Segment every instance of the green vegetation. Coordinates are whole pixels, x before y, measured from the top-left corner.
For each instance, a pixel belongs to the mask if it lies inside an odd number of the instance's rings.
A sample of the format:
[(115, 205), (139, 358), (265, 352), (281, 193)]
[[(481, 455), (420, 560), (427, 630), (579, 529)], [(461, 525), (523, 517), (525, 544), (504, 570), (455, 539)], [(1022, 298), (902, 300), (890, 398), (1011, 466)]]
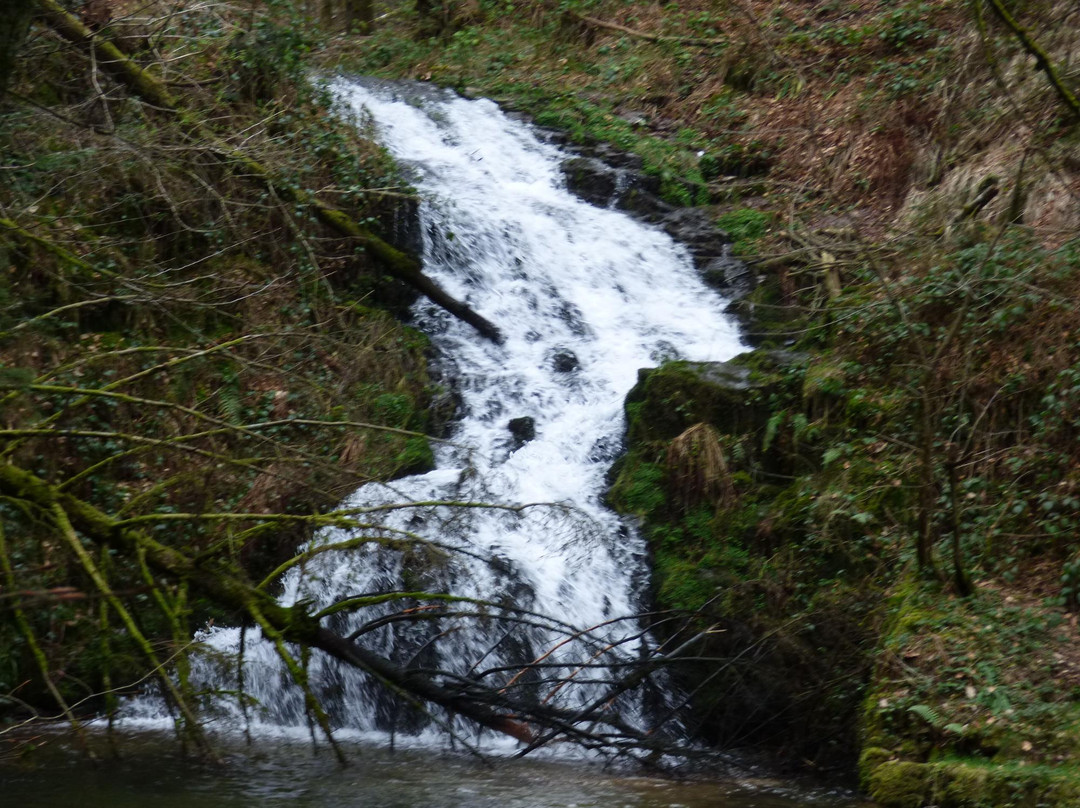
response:
[[(328, 93), (307, 76), (316, 28), (280, 7), (254, 16), (206, 8), (172, 18), (154, 4), (108, 28), (147, 71), (164, 77), (173, 96), (148, 98), (139, 84), (114, 83), (89, 51), (69, 44), (40, 22), (18, 55), (0, 120), (0, 393), (5, 471), (26, 470), (70, 504), (65, 514), (7, 487), (0, 503), (0, 569), (4, 601), (0, 617), (0, 711), (4, 716), (111, 709), (117, 695), (189, 644), (194, 629), (213, 619), (236, 619), (244, 604), (190, 590), (186, 577), (161, 578), (145, 553), (97, 543), (75, 513), (93, 507), (213, 569), (258, 580), (293, 554), (321, 517), (359, 484), (431, 467), (425, 339), (394, 319), (413, 297), (372, 258), (371, 242), (356, 242), (317, 225), (315, 207), (290, 189), (320, 189), (321, 200), (373, 233), (409, 207), (410, 195), (391, 162), (352, 122), (331, 113)], [(162, 678), (184, 732), (198, 743), (197, 719), (181, 661), (176, 683)], [(271, 166), (280, 179), (268, 186), (252, 167)]]
[[(759, 349), (725, 365), (670, 363), (643, 374), (628, 399), (628, 452), (613, 472), (611, 504), (641, 520), (655, 558), (655, 589), (659, 606), (694, 612), (694, 631), (711, 628), (703, 656), (725, 662), (690, 662), (677, 673), (693, 700), (697, 730), (721, 746), (751, 746), (812, 768), (857, 773), (869, 794), (886, 806), (1068, 805), (1077, 801), (1080, 662), (1075, 609), (1080, 601), (1080, 341), (1075, 326), (1079, 173), (1073, 70), (1078, 37), (1068, 4), (910, 0), (795, 4), (783, 0), (653, 3), (614, 0), (423, 2), (389, 7), (366, 38), (321, 35), (285, 4), (253, 25), (227, 15), (185, 15), (176, 21), (174, 47), (192, 51), (185, 73), (168, 74), (169, 90), (203, 112), (215, 138), (243, 149), (291, 186), (317, 190), (365, 227), (377, 230), (389, 206), (407, 194), (383, 156), (325, 111), (325, 98), (301, 79), (313, 50), (345, 69), (430, 80), (503, 103), (586, 143), (608, 143), (640, 156), (670, 202), (706, 206), (759, 278), (757, 289), (733, 306)], [(0, 193), (8, 269), (0, 284), (0, 386), (4, 392), (7, 459), (117, 516), (146, 517), (149, 529), (204, 552), (248, 557), (273, 532), (265, 523), (232, 532), (193, 522), (175, 530), (149, 518), (243, 506), (246, 510), (312, 514), (355, 480), (424, 467), (428, 456), (423, 341), (378, 309), (402, 304), (400, 291), (352, 243), (313, 229), (311, 204), (276, 194), (129, 94), (95, 86), (103, 78), (85, 54), (78, 57), (48, 36), (29, 39), (12, 76), (0, 141), (7, 182)], [(51, 519), (11, 495), (3, 504), (8, 564), (35, 595), (0, 625), (0, 675), (10, 688), (42, 658), (71, 679), (46, 678), (16, 698), (42, 702), (49, 680), (70, 701), (128, 679), (146, 664), (139, 641), (115, 636), (118, 616), (76, 595), (94, 589)], [(130, 596), (144, 634), (167, 645), (199, 605), (182, 588), (145, 584), (145, 572), (105, 551), (95, 560)], [(239, 428), (263, 423), (270, 442)]]
[[(672, 363), (643, 375), (627, 402), (629, 452), (614, 469), (610, 501), (641, 519), (655, 557), (655, 588), (660, 606), (698, 611), (699, 627), (715, 626), (707, 651), (730, 660), (723, 666), (696, 663), (681, 671), (705, 735), (720, 744), (760, 746), (824, 768), (859, 769), (864, 786), (885, 805), (1066, 805), (1075, 801), (1075, 609), (1080, 578), (1075, 401), (1080, 353), (1072, 318), (1077, 294), (1075, 78), (1067, 70), (1078, 40), (1062, 9), (1050, 3), (870, 2), (569, 2), (460, 5), (421, 26), (402, 14), (343, 59), (366, 70), (421, 78), (495, 97), (582, 142), (601, 141), (639, 154), (673, 201), (706, 205), (759, 275), (759, 287), (734, 307), (761, 349), (723, 367)], [(715, 430), (713, 450), (691, 442), (688, 431), (704, 424)], [(707, 467), (721, 476), (699, 497)]]

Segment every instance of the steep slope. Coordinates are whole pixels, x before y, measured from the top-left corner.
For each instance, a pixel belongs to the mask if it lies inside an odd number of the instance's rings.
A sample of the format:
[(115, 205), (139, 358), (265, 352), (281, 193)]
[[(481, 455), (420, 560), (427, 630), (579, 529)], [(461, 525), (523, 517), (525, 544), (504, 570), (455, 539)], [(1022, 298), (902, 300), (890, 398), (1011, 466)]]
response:
[(618, 467), (611, 501), (643, 518), (656, 555), (659, 605), (700, 610), (701, 622), (723, 626), (710, 651), (729, 660), (685, 670), (705, 735), (720, 744), (767, 747), (819, 767), (859, 768), (865, 787), (885, 805), (1069, 804), (1077, 791), (1075, 614), (1080, 522), (1076, 411), (1080, 357), (1075, 325), (1079, 177), (1075, 10), (1058, 3), (834, 2), (619, 3), (427, 3), (424, 15), (397, 8), (366, 39), (341, 42), (336, 56), (345, 67), (430, 80), (499, 99), (584, 144), (606, 143), (638, 155), (669, 201), (705, 206), (759, 275), (757, 290), (734, 306), (762, 350), (723, 368), (670, 365), (646, 374), (628, 402), (628, 454)]
[[(81, 38), (82, 24), (44, 1), (17, 58), (0, 117), (0, 370), (5, 470), (22, 470), (122, 522), (147, 525), (154, 536), (206, 563), (260, 578), (293, 553), (321, 514), (360, 483), (427, 468), (432, 459), (425, 432), (434, 426), (426, 339), (396, 320), (414, 296), (375, 260), (378, 235), (360, 244), (318, 224), (319, 204), (407, 246), (412, 196), (389, 159), (350, 122), (331, 115), (328, 95), (307, 77), (310, 25), (283, 17), (201, 7), (180, 13), (168, 4), (141, 4), (131, 11), (105, 4), (81, 12), (95, 36), (93, 49)], [(224, 616), (222, 605), (190, 595), (185, 583), (155, 578), (138, 555), (117, 549), (81, 554), (57, 515), (10, 492), (1, 505), (0, 568), (4, 598), (0, 621), (0, 708), (8, 715), (75, 713), (103, 708), (190, 642), (194, 628)], [(257, 166), (272, 166), (279, 184), (262, 181)], [(125, 82), (120, 59), (144, 84)], [(177, 700), (195, 700), (184, 691), (182, 662)], [(222, 522), (224, 513), (249, 516)]]

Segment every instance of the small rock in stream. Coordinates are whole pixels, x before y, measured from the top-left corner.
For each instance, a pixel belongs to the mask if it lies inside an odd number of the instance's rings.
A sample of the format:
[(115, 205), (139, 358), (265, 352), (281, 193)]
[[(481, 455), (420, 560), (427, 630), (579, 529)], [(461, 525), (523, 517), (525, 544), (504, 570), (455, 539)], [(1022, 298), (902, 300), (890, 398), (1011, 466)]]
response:
[(527, 416), (523, 416), (511, 419), (508, 423), (508, 427), (515, 440), (516, 445), (520, 447), (523, 444), (534, 439), (536, 435), (535, 418)]
[(571, 351), (567, 349), (557, 349), (552, 358), (552, 366), (555, 371), (559, 373), (569, 373), (577, 370), (580, 366), (580, 362), (577, 356)]

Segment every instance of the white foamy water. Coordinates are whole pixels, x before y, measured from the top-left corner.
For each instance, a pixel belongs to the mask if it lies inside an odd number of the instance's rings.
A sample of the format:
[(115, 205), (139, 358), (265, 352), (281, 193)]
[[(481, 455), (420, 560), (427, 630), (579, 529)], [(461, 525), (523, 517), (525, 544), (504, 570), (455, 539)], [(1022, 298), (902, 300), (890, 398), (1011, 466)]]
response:
[[(402, 554), (371, 547), (325, 554), (284, 579), (284, 603), (306, 599), (321, 607), (357, 594), (425, 589), (497, 602), (543, 614), (578, 628), (595, 627), (640, 611), (647, 574), (643, 541), (601, 502), (606, 473), (618, 453), (624, 427), (622, 405), (638, 371), (672, 355), (691, 360), (725, 360), (743, 350), (732, 322), (722, 314), (725, 301), (698, 280), (687, 251), (657, 229), (580, 201), (567, 191), (558, 165), (566, 156), (488, 101), (470, 101), (432, 88), (339, 80), (333, 86), (343, 105), (373, 120), (378, 138), (412, 174), (422, 202), (425, 272), (499, 327), (506, 340), (499, 346), (425, 301), (416, 304), (416, 321), (451, 362), (463, 407), (449, 444), (436, 445), (437, 471), (355, 491), (344, 506), (415, 501), (559, 504), (515, 511), (437, 507), (405, 509), (384, 518), (387, 526), (470, 552), (449, 559), (412, 552), (404, 574)], [(600, 646), (640, 634), (636, 620), (609, 623), (582, 640), (554, 648), (565, 636), (546, 629), (471, 618), (389, 626), (365, 633), (358, 641), (403, 664), (438, 669), (532, 690), (538, 700), (553, 691), (540, 673), (512, 681), (513, 671), (484, 673), (486, 669), (520, 665), (556, 648), (547, 661), (565, 664), (590, 658)], [(429, 732), (413, 712), (394, 707), (379, 684), (314, 653), (310, 673), (336, 724), (357, 732)], [(244, 690), (258, 702), (252, 713), (272, 725), (304, 725), (303, 697), (289, 683), (270, 646), (251, 629), (245, 637)], [(550, 697), (577, 706), (595, 698), (610, 672), (589, 667)], [(196, 659), (194, 679), (224, 690), (236, 690), (235, 671)], [(215, 629), (204, 646), (235, 657), (240, 630)], [(349, 635), (377, 613), (367, 609), (361, 614), (329, 618), (328, 626)], [(519, 445), (507, 430), (509, 419), (534, 418), (536, 438)], [(594, 659), (635, 658), (641, 641), (634, 639)], [(349, 536), (329, 531), (315, 542), (339, 541)], [(235, 700), (223, 699), (225, 713), (236, 716)], [(401, 603), (381, 607), (384, 616), (402, 609)]]

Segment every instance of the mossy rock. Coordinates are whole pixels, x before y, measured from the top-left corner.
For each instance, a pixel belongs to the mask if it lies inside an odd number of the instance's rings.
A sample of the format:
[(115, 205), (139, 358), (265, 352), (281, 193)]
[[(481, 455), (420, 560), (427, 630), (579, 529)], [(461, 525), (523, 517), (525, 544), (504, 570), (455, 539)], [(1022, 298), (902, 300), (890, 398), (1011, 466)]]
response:
[(864, 782), (866, 790), (870, 797), (881, 804), (885, 808), (919, 808), (926, 804), (926, 798), (929, 788), (927, 781), (927, 769), (925, 765), (904, 761), (890, 760), (882, 763), (869, 771)]
[[(981, 761), (953, 760), (924, 763), (896, 760), (886, 760), (863, 770), (864, 786), (869, 796), (884, 808), (1035, 808), (1063, 808), (1080, 804), (1080, 779), (1073, 768), (989, 763)], [(867, 750), (862, 759), (873, 757), (886, 750)]]
[(631, 444), (671, 440), (692, 425), (703, 422), (712, 424), (721, 434), (740, 435), (756, 432), (764, 427), (777, 403), (797, 395), (798, 386), (792, 384), (793, 376), (801, 373), (802, 357), (783, 351), (763, 350), (750, 352), (727, 362), (670, 362), (658, 368), (640, 370), (637, 383), (627, 396), (628, 436)]

